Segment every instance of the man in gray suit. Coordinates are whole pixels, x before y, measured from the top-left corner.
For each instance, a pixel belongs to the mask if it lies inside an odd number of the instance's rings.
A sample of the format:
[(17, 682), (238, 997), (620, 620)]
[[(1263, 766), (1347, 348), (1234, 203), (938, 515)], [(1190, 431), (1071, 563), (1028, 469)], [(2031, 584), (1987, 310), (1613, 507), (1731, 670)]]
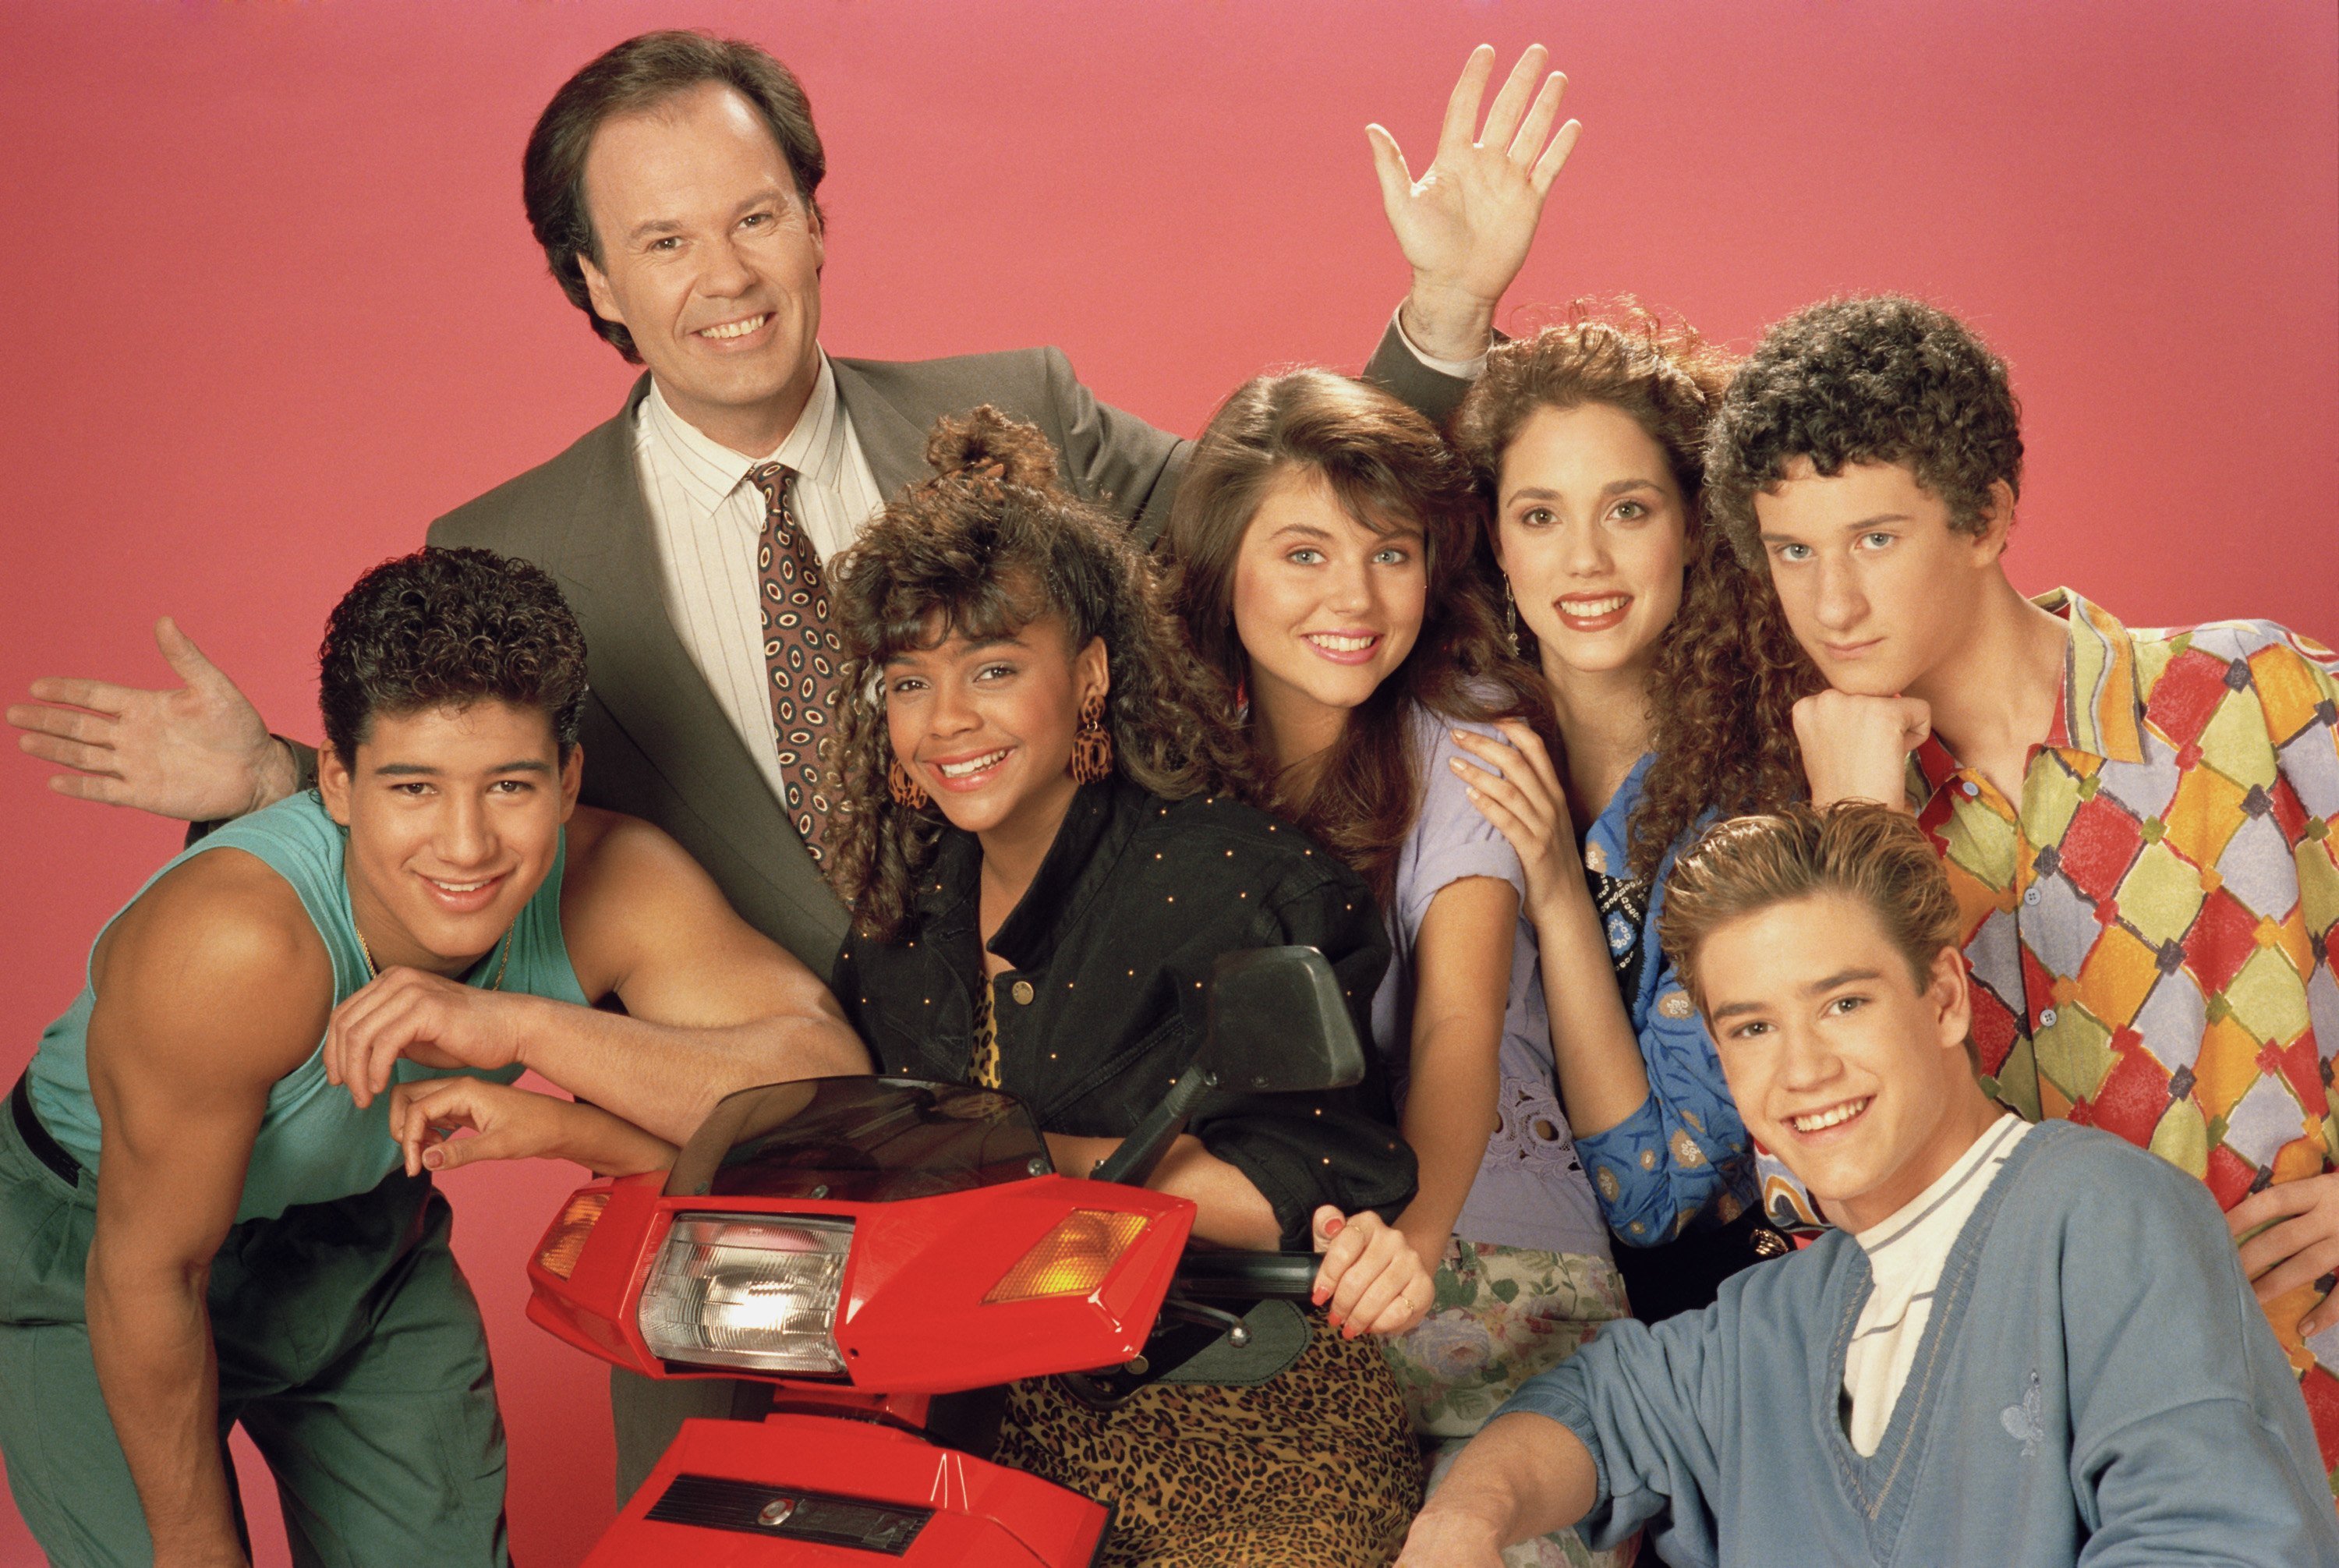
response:
[[(937, 418), (987, 401), (1037, 425), (1058, 449), (1071, 486), (1153, 535), (1168, 512), (1188, 443), (1095, 400), (1053, 349), (899, 364), (830, 358), (819, 348), (823, 150), (801, 87), (783, 64), (755, 45), (672, 31), (630, 39), (588, 64), (558, 92), (531, 136), (524, 165), (527, 210), (553, 273), (597, 333), (646, 370), (619, 413), (558, 456), (434, 523), (432, 544), (481, 546), (532, 560), (555, 575), (585, 630), (590, 655), (584, 799), (657, 823), (697, 857), (742, 915), (825, 976), (846, 922), (817, 864), (827, 807), (815, 763), (834, 664), (821, 570), (886, 497), (926, 476), (925, 434)], [(1450, 101), (1436, 161), (1416, 183), (1386, 131), (1369, 129), (1386, 206), (1416, 278), (1367, 371), (1434, 417), (1450, 410), (1487, 340), (1495, 304), (1525, 260), (1547, 190), (1576, 138), (1573, 121), (1554, 131), (1563, 78), (1543, 79), (1540, 47), (1523, 55), (1474, 137), (1494, 54), (1475, 52)], [(12, 706), (26, 751), (73, 768), (65, 792), (197, 821), (238, 814), (298, 788), (301, 749), (273, 740), (242, 695), (166, 622), (157, 634), (186, 688), (150, 694), (84, 680), (36, 682), (35, 698), (81, 707)], [(621, 1496), (646, 1472), (684, 1414), (752, 1414), (728, 1384), (647, 1384), (621, 1375), (616, 1386)]]

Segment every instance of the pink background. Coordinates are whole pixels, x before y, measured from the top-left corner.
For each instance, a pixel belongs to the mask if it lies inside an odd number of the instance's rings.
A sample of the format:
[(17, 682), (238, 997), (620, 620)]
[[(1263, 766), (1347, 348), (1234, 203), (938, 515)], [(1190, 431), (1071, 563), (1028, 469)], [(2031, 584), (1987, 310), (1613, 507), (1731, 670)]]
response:
[[(52, 672), (162, 684), (147, 627), (169, 611), (286, 731), (313, 737), (312, 650), (327, 607), (363, 567), (417, 544), (429, 519), (558, 449), (616, 409), (630, 375), (558, 294), (524, 229), (516, 174), (525, 133), (554, 86), (598, 49), (651, 25), (700, 25), (763, 41), (804, 76), (831, 150), (825, 343), (839, 353), (909, 357), (1056, 342), (1102, 396), (1189, 433), (1237, 380), (1270, 361), (1357, 362), (1405, 286), (1370, 175), (1362, 125), (1379, 118), (1426, 163), (1446, 93), (1470, 44), (1551, 44), (1586, 129), (1505, 321), (1580, 294), (1634, 291), (1740, 346), (1782, 311), (1837, 291), (1920, 292), (1973, 320), (2012, 362), (2033, 452), (2011, 567), (2026, 589), (2070, 581), (2137, 625), (2254, 614), (2339, 638), (2332, 506), (2339, 425), (2339, 22), (2327, 0), (2218, 5), (1805, 0), (1505, 5), (909, 4), (343, 4), (8, 6), (0, 20), (0, 204), (15, 230), (0, 261), (13, 321), (0, 451), (0, 694)], [(527, 1562), (575, 1562), (611, 1511), (603, 1371), (524, 1323), (522, 1259), (572, 1178), (551, 1166), (455, 1174), (460, 1249), (487, 1310), (511, 1436), (513, 1543)], [(0, 1083), (72, 997), (90, 935), (178, 842), (176, 826), (53, 797), (29, 760), (0, 761)], [(272, 1497), (245, 1456), (262, 1563), (283, 1561)], [(38, 1560), (13, 1511), (0, 1506), (0, 1564)]]

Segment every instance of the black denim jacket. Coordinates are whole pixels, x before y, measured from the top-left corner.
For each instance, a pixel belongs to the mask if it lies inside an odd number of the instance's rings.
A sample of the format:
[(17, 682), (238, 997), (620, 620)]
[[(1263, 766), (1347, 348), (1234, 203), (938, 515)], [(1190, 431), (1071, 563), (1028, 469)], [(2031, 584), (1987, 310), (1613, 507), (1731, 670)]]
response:
[[(1369, 1040), (1369, 1004), (1389, 959), (1385, 930), (1368, 890), (1352, 871), (1296, 830), (1224, 796), (1169, 803), (1119, 777), (1080, 789), (1031, 887), (988, 945), (1015, 967), (992, 981), (1002, 1086), (1029, 1102), (1044, 1130), (1071, 1136), (1125, 1137), (1189, 1063), (1203, 1040), (1206, 987), (1217, 955), (1235, 949), (1298, 943), (1319, 947), (1336, 967), (1361, 1040)], [(946, 832), (901, 940), (885, 945), (849, 933), (832, 979), (833, 989), (883, 1072), (963, 1082), (972, 1063), (975, 991), (982, 968), (978, 930), (980, 845), (971, 833)], [(1242, 1170), (1274, 1208), (1286, 1247), (1305, 1248), (1317, 1204), (1393, 1214), (1416, 1190), (1415, 1156), (1398, 1135), (1376, 1053), (1367, 1048), (1368, 1079), (1354, 1089), (1312, 1094), (1218, 1095), (1203, 1100), (1189, 1127), (1212, 1154)]]

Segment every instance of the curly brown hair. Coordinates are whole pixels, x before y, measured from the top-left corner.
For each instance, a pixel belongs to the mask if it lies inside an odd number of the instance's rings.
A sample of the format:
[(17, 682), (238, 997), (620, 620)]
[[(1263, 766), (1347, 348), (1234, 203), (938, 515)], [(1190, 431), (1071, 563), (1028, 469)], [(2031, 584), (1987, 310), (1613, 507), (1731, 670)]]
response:
[(1952, 529), (1979, 535), (1994, 483), (2003, 481), (2018, 497), (2024, 452), (2018, 405), (2005, 364), (1970, 329), (1946, 311), (1911, 298), (1886, 295), (1833, 300), (1809, 307), (1771, 328), (1732, 380), (1709, 431), (1706, 457), (1709, 502), (1743, 559), (1762, 561), (1753, 498), (1782, 479), (1786, 463), (1801, 457), (1825, 477), (1855, 464), (1900, 464), (1948, 505)]
[(1247, 685), (1249, 662), (1233, 624), (1234, 572), (1244, 535), (1270, 487), (1295, 471), (1319, 475), (1349, 517), (1378, 533), (1415, 525), (1423, 532), (1427, 580), (1425, 616), (1415, 646), (1402, 665), (1352, 715), (1327, 758), (1304, 781), (1253, 749), (1260, 786), (1248, 794), (1250, 803), (1293, 821), (1362, 874), (1384, 904), (1390, 897), (1398, 853), (1418, 812), (1423, 785), (1407, 725), (1416, 708), (1451, 719), (1484, 722), (1515, 716), (1547, 728), (1550, 705), (1541, 683), (1507, 648), (1484, 567), (1482, 512), (1468, 473), (1427, 419), (1378, 389), (1319, 368), (1256, 378), (1237, 390), (1217, 411), (1189, 459), (1160, 547), (1174, 564), (1173, 603), (1199, 655), (1233, 691)]
[(355, 768), (355, 752), (377, 715), (399, 715), (489, 698), (546, 713), (561, 758), (576, 745), (587, 689), (587, 650), (582, 632), (553, 578), (532, 563), (481, 548), (428, 547), (374, 567), (358, 580), (331, 611), (320, 648), (320, 709), (326, 743), (345, 765)]
[[(1497, 347), (1454, 417), (1453, 436), (1491, 510), (1498, 507), (1502, 457), (1535, 412), (1603, 404), (1631, 417), (1664, 454), (1685, 506), (1684, 580), (1680, 606), (1659, 644), (1648, 682), (1654, 756), (1629, 833), (1630, 874), (1653, 877), (1668, 849), (1711, 810), (1731, 814), (1769, 808), (1796, 797), (1804, 786), (1791, 712), (1797, 698), (1819, 688), (1821, 679), (1793, 639), (1772, 592), (1722, 544), (1702, 506), (1705, 428), (1729, 381), (1730, 360), (1692, 329), (1628, 300), (1572, 306), (1567, 321)], [(1521, 626), (1522, 649), (1533, 649), (1532, 633)]]
[(1069, 494), (1059, 480), (1056, 453), (1041, 431), (987, 405), (936, 423), (926, 453), (938, 475), (893, 500), (832, 567), (836, 622), (844, 651), (831, 771), (838, 809), (834, 874), (862, 932), (878, 942), (894, 941), (908, 919), (911, 886), (932, 858), (947, 823), (937, 806), (904, 807), (887, 789), (892, 752), (882, 694), (884, 665), (905, 649), (932, 647), (953, 636), (1002, 636), (1053, 613), (1064, 621), (1073, 650), (1100, 637), (1107, 651), (1110, 687), (1105, 717), (1118, 772), (1165, 800), (1254, 788), (1246, 749), (1223, 724), (1228, 695), (1187, 650), (1182, 631), (1166, 609), (1157, 570), (1123, 523)]

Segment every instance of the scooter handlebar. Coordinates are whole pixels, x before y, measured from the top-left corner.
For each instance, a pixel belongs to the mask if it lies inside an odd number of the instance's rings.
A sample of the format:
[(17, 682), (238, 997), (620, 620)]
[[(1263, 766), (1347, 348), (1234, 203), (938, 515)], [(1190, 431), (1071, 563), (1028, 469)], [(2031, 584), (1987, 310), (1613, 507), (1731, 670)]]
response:
[(1310, 1299), (1321, 1259), (1317, 1254), (1294, 1252), (1190, 1251), (1180, 1260), (1171, 1292), (1194, 1299)]

